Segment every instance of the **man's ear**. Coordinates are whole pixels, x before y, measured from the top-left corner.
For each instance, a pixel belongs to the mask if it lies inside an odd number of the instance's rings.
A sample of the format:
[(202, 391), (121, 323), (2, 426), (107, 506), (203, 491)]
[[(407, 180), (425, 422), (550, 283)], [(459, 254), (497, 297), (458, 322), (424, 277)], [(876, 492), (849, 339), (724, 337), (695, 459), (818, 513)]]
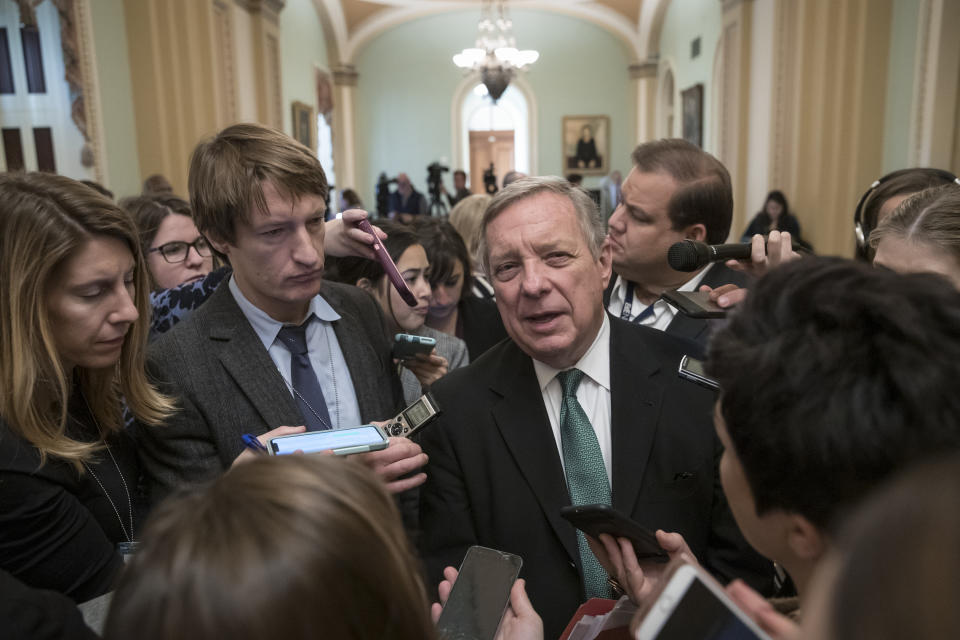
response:
[(370, 293), (374, 293), (373, 288), (372, 282), (367, 278), (363, 277), (356, 282), (356, 286), (361, 289)]
[(604, 242), (601, 247), (598, 263), (600, 267), (603, 280), (603, 289), (606, 289), (612, 276), (612, 249), (608, 242)]
[(787, 526), (787, 543), (794, 554), (799, 558), (810, 561), (816, 561), (824, 555), (829, 547), (827, 538), (825, 533), (803, 516), (798, 514), (790, 514)]
[(692, 240), (696, 242), (706, 242), (707, 232), (704, 224), (699, 223), (688, 226), (684, 231), (684, 238), (688, 240)]
[(211, 232), (202, 233), (206, 238), (208, 242), (217, 252), (227, 256), (229, 256), (232, 245), (231, 245), (216, 234)]

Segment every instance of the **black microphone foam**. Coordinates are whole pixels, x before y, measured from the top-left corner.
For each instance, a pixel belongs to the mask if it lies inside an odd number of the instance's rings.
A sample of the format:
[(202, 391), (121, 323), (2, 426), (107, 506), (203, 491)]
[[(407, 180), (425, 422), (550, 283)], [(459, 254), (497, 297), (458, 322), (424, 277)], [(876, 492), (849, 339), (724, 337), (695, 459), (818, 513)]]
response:
[[(677, 271), (692, 272), (701, 268), (714, 261), (723, 261), (731, 259), (742, 260), (751, 258), (752, 248), (751, 243), (743, 243), (711, 245), (690, 240), (685, 240), (674, 244), (668, 250), (667, 260), (670, 266)], [(801, 248), (796, 242), (792, 242), (793, 251)]]

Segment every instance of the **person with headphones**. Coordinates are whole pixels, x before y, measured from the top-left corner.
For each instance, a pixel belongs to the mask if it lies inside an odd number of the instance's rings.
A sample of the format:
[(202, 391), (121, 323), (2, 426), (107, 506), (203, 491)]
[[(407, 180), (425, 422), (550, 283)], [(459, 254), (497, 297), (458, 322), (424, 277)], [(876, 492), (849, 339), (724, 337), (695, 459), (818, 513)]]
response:
[(902, 273), (935, 273), (945, 277), (960, 291), (960, 185), (948, 184), (924, 190), (910, 197), (897, 207), (888, 217), (884, 218), (870, 236), (869, 243), (874, 253), (874, 264)]
[(952, 183), (960, 184), (960, 179), (950, 172), (933, 168), (909, 168), (891, 172), (874, 181), (860, 199), (855, 210), (854, 224), (856, 244), (856, 258), (863, 261), (872, 262), (875, 250), (870, 246), (870, 235), (883, 219), (890, 215), (899, 204), (912, 195), (929, 188)]

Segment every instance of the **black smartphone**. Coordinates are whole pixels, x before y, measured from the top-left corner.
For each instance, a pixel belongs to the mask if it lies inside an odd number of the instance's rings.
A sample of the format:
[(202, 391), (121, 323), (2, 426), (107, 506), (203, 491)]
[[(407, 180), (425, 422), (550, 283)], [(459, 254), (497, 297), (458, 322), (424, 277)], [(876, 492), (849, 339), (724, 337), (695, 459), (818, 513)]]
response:
[(596, 538), (602, 533), (629, 539), (632, 543), (638, 558), (652, 560), (663, 563), (669, 561), (669, 556), (660, 546), (654, 533), (608, 505), (602, 504), (591, 504), (587, 505), (576, 505), (561, 508), (560, 515), (567, 520), (575, 527), (590, 536)]
[(694, 318), (703, 319), (722, 318), (726, 317), (726, 311), (709, 298), (709, 292), (672, 290), (662, 293), (661, 298), (676, 308), (685, 315)]
[(681, 360), (678, 372), (679, 377), (692, 382), (713, 391), (720, 391), (720, 386), (716, 381), (705, 374), (704, 369), (703, 362), (685, 354)]
[(427, 354), (431, 353), (436, 345), (436, 340), (430, 337), (399, 333), (395, 335), (395, 340), (393, 348), (393, 357), (400, 360), (411, 359), (420, 353)]
[(522, 558), (516, 555), (480, 546), (472, 546), (468, 550), (460, 567), (458, 577), (444, 606), (436, 627), (439, 638), (449, 640), (494, 640), (502, 618), (508, 604), (510, 592), (522, 566)]

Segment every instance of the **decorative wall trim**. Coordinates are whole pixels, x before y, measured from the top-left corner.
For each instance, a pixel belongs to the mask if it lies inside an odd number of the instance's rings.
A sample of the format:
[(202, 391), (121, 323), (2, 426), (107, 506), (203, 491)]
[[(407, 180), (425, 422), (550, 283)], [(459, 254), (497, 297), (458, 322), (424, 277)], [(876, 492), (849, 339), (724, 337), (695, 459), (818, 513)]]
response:
[(356, 87), (358, 82), (359, 75), (354, 66), (347, 64), (342, 64), (333, 68), (332, 73), (334, 84), (337, 86), (343, 86)]
[(916, 53), (915, 57), (913, 103), (912, 109), (913, 113), (910, 140), (910, 164), (917, 167), (923, 163), (927, 111), (926, 106), (928, 99), (928, 78), (930, 63), (929, 57), (931, 32), (934, 27), (932, 20), (935, 0), (921, 0), (918, 20)]
[(653, 78), (657, 76), (659, 61), (655, 58), (629, 65), (628, 69), (631, 79)]
[[(76, 91), (72, 106), (72, 118), (87, 142), (81, 153), (84, 166), (92, 166), (95, 180), (103, 184), (110, 182), (105, 153), (105, 138), (94, 43), (92, 17), (90, 13), (90, 0), (53, 0), (61, 19), (61, 36), (67, 80), (72, 92)], [(72, 50), (68, 52), (68, 41)]]
[(235, 54), (233, 30), (233, 23), (230, 6), (223, 0), (213, 0), (214, 35), (216, 40), (216, 54), (215, 63), (219, 62), (219, 72), (218, 77), (221, 97), (220, 108), (221, 126), (237, 121), (237, 107)]

